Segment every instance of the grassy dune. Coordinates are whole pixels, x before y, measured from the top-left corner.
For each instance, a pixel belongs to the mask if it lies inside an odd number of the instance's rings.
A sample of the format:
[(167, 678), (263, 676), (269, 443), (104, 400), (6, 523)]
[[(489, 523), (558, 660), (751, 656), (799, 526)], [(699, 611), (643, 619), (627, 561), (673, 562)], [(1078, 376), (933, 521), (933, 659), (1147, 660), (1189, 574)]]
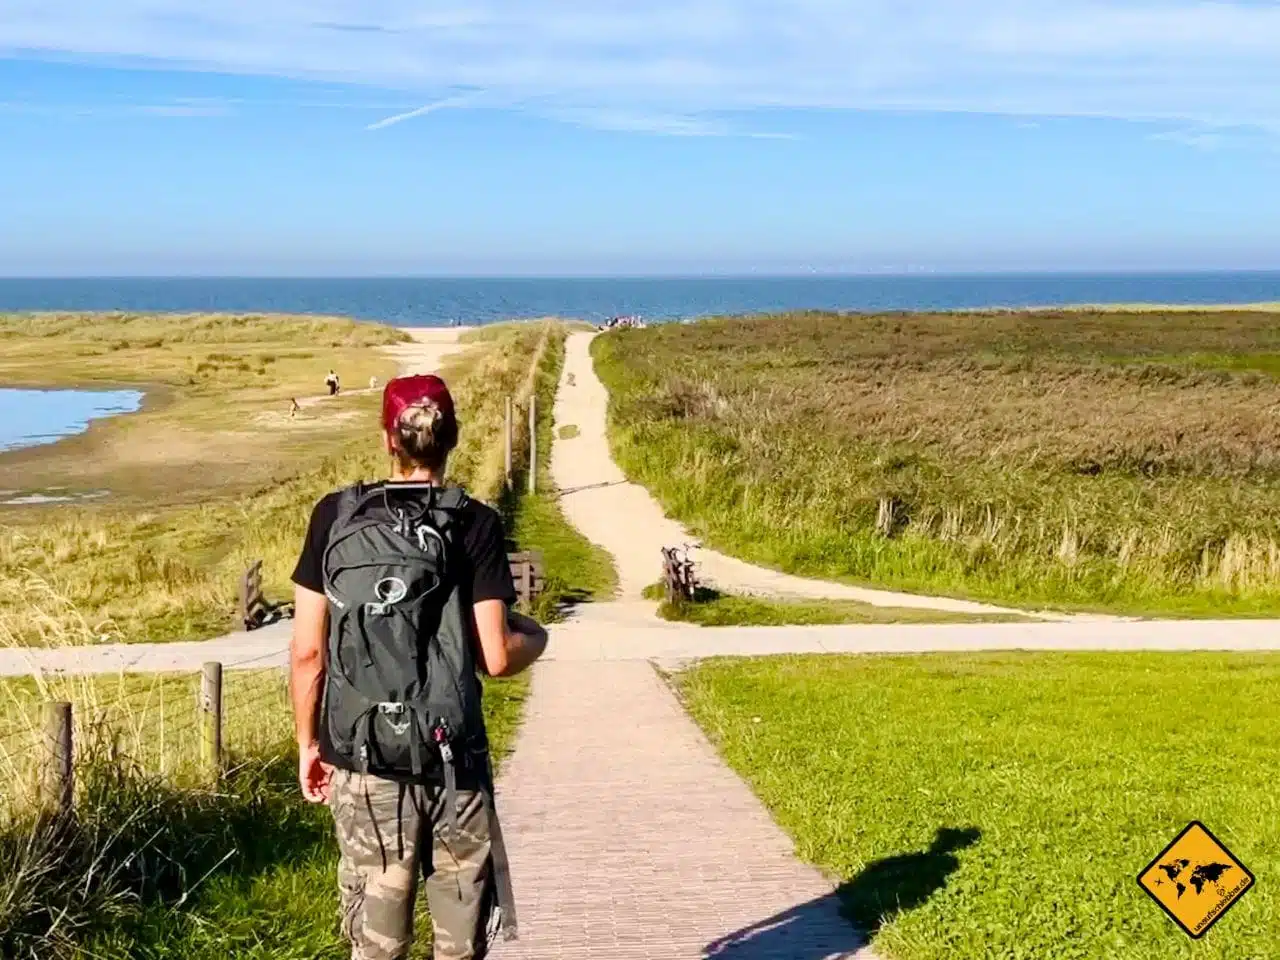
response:
[(1263, 312), (1072, 311), (846, 317), (813, 313), (729, 320), (611, 333), (594, 344), (597, 369), (611, 390), (611, 440), (622, 467), (711, 545), (789, 571), (1011, 603), (1157, 614), (1270, 615), (1280, 610), (1280, 316)]
[[(268, 597), (282, 599), (292, 594), (289, 579), (312, 504), (324, 493), (348, 482), (385, 476), (388, 467), (377, 430), (377, 395), (341, 397), (349, 420), (316, 436), (306, 452), (281, 453), (276, 475), (249, 491), (228, 495), (241, 486), (235, 479), (228, 488), (192, 489), (188, 504), (129, 505), (15, 512), (12, 521), (0, 516), (0, 642), (22, 645), (58, 644), (64, 633), (95, 636), (104, 641), (156, 641), (206, 638), (231, 629), (237, 579), (251, 560), (262, 558)], [(501, 431), (506, 395), (517, 393), (528, 376), (534, 357), (554, 330), (550, 324), (514, 324), (490, 329), (470, 343), (444, 370), (455, 394), (461, 423), (461, 444), (450, 464), (450, 476), (483, 498), (497, 499), (502, 481)], [(288, 429), (269, 424), (256, 430), (266, 444)], [(238, 373), (219, 385), (220, 396), (235, 392)]]
[[(30, 448), (0, 456), (0, 489), (36, 490), (55, 485), (82, 492), (109, 489), (114, 504), (138, 509), (238, 496), (297, 470), (296, 464), (361, 433), (367, 398), (352, 394), (306, 407), (297, 419), (288, 418), (289, 401), (324, 394), (323, 378), (330, 367), (341, 373), (346, 392), (366, 387), (371, 376), (384, 380), (395, 372), (395, 364), (372, 348), (404, 341), (404, 333), (389, 327), (337, 319), (272, 316), (194, 315), (43, 314), (0, 316), (0, 384), (32, 387), (133, 387), (147, 391), (142, 413), (96, 422), (86, 434), (52, 445)], [(29, 510), (0, 510), (3, 521), (19, 521)]]

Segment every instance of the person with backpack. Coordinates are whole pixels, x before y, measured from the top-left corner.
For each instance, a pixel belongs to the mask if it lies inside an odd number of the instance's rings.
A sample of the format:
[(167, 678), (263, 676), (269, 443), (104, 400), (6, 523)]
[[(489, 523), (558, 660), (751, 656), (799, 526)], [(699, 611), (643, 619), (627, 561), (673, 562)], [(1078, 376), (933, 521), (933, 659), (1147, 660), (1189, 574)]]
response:
[(509, 874), (494, 802), (492, 773), (481, 705), (480, 671), (495, 677), (513, 676), (530, 666), (545, 650), (546, 633), (537, 623), (510, 610), (515, 597), (500, 516), (489, 507), (442, 483), (447, 459), (459, 436), (453, 401), (444, 382), (434, 375), (393, 378), (383, 390), (382, 418), (385, 448), (392, 458), (391, 479), (332, 492), (316, 503), (293, 578), (296, 588), (291, 674), (301, 789), (307, 801), (330, 804), (341, 851), (338, 877), (341, 925), (355, 960), (402, 960), (413, 942), (414, 904), (419, 875), (424, 876), (437, 960), (483, 958), (497, 935), (514, 938), (516, 926)]

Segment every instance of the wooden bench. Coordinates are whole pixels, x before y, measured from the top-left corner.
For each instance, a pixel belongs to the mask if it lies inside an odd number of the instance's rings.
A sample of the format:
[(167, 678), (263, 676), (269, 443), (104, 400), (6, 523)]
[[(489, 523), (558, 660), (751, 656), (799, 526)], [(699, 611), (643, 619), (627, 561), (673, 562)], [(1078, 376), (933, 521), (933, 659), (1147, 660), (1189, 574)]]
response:
[(542, 555), (540, 551), (522, 551), (508, 554), (508, 562), (519, 600), (527, 609), (542, 592), (544, 587)]
[(256, 560), (249, 567), (240, 580), (237, 613), (237, 618), (246, 630), (251, 630), (263, 623), (267, 616), (268, 607), (262, 591), (262, 560)]

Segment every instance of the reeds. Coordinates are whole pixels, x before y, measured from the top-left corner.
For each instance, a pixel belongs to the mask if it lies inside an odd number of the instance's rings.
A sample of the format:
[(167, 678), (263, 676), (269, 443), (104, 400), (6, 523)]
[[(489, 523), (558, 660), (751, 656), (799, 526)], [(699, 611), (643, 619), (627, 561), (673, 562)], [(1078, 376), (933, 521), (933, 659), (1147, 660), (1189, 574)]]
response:
[(1268, 314), (1046, 314), (847, 317), (806, 313), (614, 333), (597, 342), (597, 364), (611, 389), (614, 451), (630, 475), (651, 487), (669, 510), (710, 542), (754, 559), (802, 572), (1019, 602), (1154, 611), (1255, 613), (1280, 608), (1280, 385), (1270, 374), (1280, 343), (1280, 322)]

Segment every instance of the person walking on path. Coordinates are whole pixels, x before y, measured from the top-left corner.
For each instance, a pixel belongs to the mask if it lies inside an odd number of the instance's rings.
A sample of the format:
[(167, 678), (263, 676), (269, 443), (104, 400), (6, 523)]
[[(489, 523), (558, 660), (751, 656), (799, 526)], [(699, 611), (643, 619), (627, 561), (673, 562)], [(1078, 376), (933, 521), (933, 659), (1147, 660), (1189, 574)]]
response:
[(339, 378), (335, 371), (331, 369), (324, 380), (330, 396), (334, 396), (339, 392), (340, 386)]
[(501, 519), (494, 510), (443, 484), (447, 457), (457, 443), (458, 428), (451, 396), (438, 376), (393, 378), (383, 393), (384, 444), (393, 461), (390, 480), (335, 491), (316, 503), (293, 577), (296, 586), (291, 678), (302, 795), (312, 803), (327, 802), (333, 813), (340, 851), (338, 878), (341, 926), (355, 960), (403, 960), (413, 943), (414, 905), (419, 872), (424, 876), (437, 960), (483, 958), (499, 932), (513, 938), (516, 930), (507, 861), (495, 809), (478, 670), (495, 677), (509, 677), (529, 667), (545, 650), (546, 633), (537, 623), (510, 610), (515, 599)]

